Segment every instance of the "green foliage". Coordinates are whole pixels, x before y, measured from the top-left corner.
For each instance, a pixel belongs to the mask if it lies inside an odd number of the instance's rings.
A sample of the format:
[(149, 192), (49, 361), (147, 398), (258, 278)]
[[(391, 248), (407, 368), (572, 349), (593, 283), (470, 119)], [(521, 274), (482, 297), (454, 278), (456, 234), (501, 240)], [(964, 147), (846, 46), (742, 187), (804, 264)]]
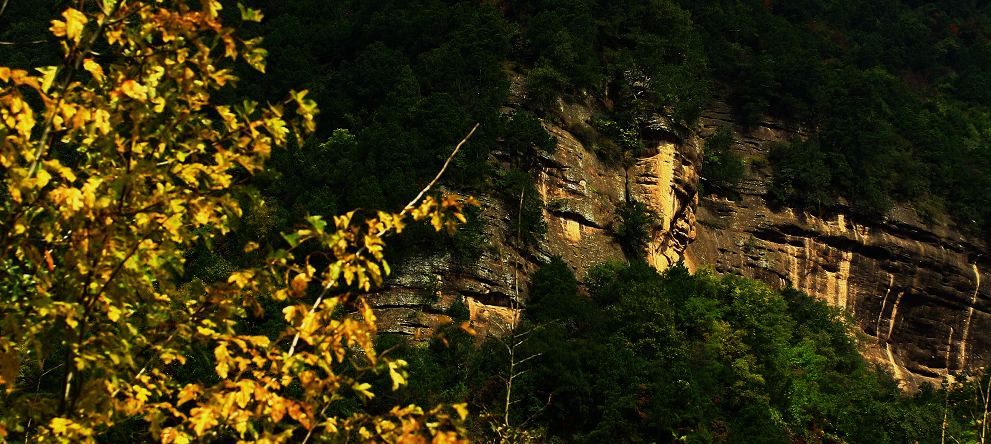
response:
[(830, 187), (832, 174), (826, 163), (825, 156), (814, 142), (807, 141), (776, 145), (772, 148), (770, 157), (775, 171), (773, 182), (769, 188), (769, 196), (772, 203), (793, 205), (808, 208), (819, 208), (832, 202), (833, 198)]
[(562, 92), (568, 90), (568, 81), (566, 77), (554, 68), (545, 63), (539, 63), (528, 72), (525, 81), (525, 88), (526, 94), (529, 104), (539, 109), (551, 109)]
[[(692, 276), (682, 267), (658, 274), (644, 263), (610, 264), (590, 270), (587, 282), (591, 300), (561, 291), (567, 268), (553, 262), (535, 274), (529, 315), (547, 327), (538, 330), (530, 340), (531, 352), (543, 353), (531, 370), (528, 388), (533, 404), (519, 408), (539, 411), (537, 422), (551, 434), (570, 442), (600, 442), (619, 435), (629, 442), (676, 436), (691, 442), (772, 442), (837, 440), (862, 443), (870, 433), (877, 442), (930, 441), (938, 437), (942, 411), (925, 397), (903, 397), (889, 377), (867, 367), (846, 331), (847, 326), (836, 309), (790, 289), (782, 294), (753, 281), (731, 277), (721, 278), (706, 274)], [(866, 424), (886, 424), (881, 430)], [(554, 323), (554, 319), (583, 321)]]
[[(534, 273), (522, 331), (529, 331), (517, 354), (536, 357), (522, 364), (525, 370), (514, 382), (514, 393), (520, 394), (511, 412), (511, 422), (543, 436), (546, 442), (766, 442), (934, 442), (939, 439), (946, 404), (948, 436), (966, 442), (980, 427), (981, 393), (988, 379), (962, 379), (947, 392), (926, 386), (916, 395), (904, 395), (890, 375), (866, 363), (848, 332), (851, 326), (838, 309), (790, 288), (777, 292), (760, 283), (739, 277), (720, 277), (704, 272), (692, 276), (681, 266), (660, 274), (643, 262), (603, 264), (590, 269), (581, 290), (569, 265), (556, 257)], [(427, 346), (399, 345), (409, 363), (411, 393), (387, 394), (381, 405), (409, 402), (449, 402), (453, 399), (468, 399), (473, 412), (500, 411), (505, 395), (503, 344), (493, 338), (476, 347), (467, 336), (445, 336), (448, 346), (436, 341)], [(492, 439), (486, 418), (478, 417), (470, 428), (476, 440)], [(459, 311), (452, 328), (468, 313), (454, 306), (449, 313)]]
[[(847, 332), (849, 326), (838, 310), (790, 288), (779, 293), (757, 282), (735, 277), (718, 277), (704, 272), (693, 276), (680, 266), (660, 275), (643, 262), (630, 264), (608, 263), (591, 269), (586, 280), (588, 297), (581, 295), (571, 268), (557, 257), (534, 274), (526, 313), (532, 329), (520, 353), (533, 358), (513, 390), (523, 394), (513, 411), (514, 422), (542, 432), (549, 442), (606, 442), (621, 436), (623, 442), (681, 441), (688, 442), (931, 442), (939, 438), (943, 395), (927, 388), (913, 397), (901, 394), (891, 376), (867, 365)], [(483, 411), (499, 407), (501, 365), (493, 362), (495, 340), (479, 349), (468, 349), (447, 372), (430, 365), (427, 373), (411, 368), (411, 374), (456, 379), (476, 409)], [(967, 403), (978, 399), (974, 388), (955, 391), (948, 423), (949, 436), (964, 437), (968, 426)], [(435, 353), (450, 353), (441, 349), (431, 349)]]
[(557, 140), (547, 132), (539, 120), (531, 113), (524, 110), (519, 110), (505, 120), (503, 131), (504, 135), (502, 145), (507, 152), (511, 155), (516, 164), (527, 169), (536, 165), (540, 155), (551, 153), (555, 150)]
[(593, 118), (591, 122), (592, 127), (602, 136), (593, 147), (599, 157), (608, 164), (628, 167), (632, 166), (632, 161), (644, 148), (640, 133), (639, 120), (627, 120), (621, 123), (608, 118)]
[(514, 235), (518, 232), (522, 237), (521, 241), (529, 243), (538, 241), (546, 232), (546, 223), (543, 217), (544, 202), (530, 175), (523, 171), (511, 169), (501, 171), (496, 180), (496, 186), (505, 209), (510, 216), (510, 226), (514, 228)]
[(661, 111), (680, 121), (691, 123), (697, 119), (709, 95), (708, 70), (701, 40), (687, 12), (669, 0), (636, 1), (632, 0), (613, 1), (595, 0), (562, 1), (558, 0), (525, 1), (514, 0), (506, 2), (507, 16), (522, 27), (522, 44), (515, 58), (531, 69), (527, 79), (527, 94), (536, 105), (548, 109), (556, 97), (581, 91), (606, 92), (618, 95), (620, 106), (651, 112)]
[[(508, 91), (508, 82), (501, 65), (510, 53), (510, 26), (496, 8), (471, 2), (431, 0), (373, 2), (349, 1), (327, 3), (310, 0), (258, 1), (266, 12), (266, 22), (256, 30), (271, 47), (293, 47), (294, 51), (281, 51), (270, 60), (268, 77), (246, 75), (241, 89), (266, 97), (281, 91), (285, 83), (311, 86), (313, 98), (322, 105), (317, 141), (302, 144), (298, 153), (288, 153), (292, 161), (275, 165), (281, 179), (302, 190), (312, 190), (298, 201), (310, 207), (341, 208), (400, 208), (435, 173), (463, 132), (477, 122), (482, 126), (451, 166), (445, 182), (460, 189), (477, 189), (485, 184), (488, 154), (498, 138), (503, 138), (500, 110)], [(296, 177), (302, 167), (319, 171), (321, 176)], [(343, 140), (336, 128), (348, 130), (347, 140)], [(292, 190), (272, 190), (282, 197)]]
[(743, 179), (745, 171), (745, 164), (743, 159), (731, 150), (734, 140), (732, 132), (724, 127), (719, 129), (705, 140), (703, 151), (704, 157), (701, 174), (707, 186), (711, 187), (714, 191), (729, 192)]
[(571, 268), (559, 257), (553, 257), (550, 262), (537, 270), (532, 279), (533, 283), (530, 290), (530, 300), (527, 306), (527, 313), (534, 323), (546, 323), (550, 321), (565, 319), (569, 321), (576, 321), (574, 314), (583, 312), (579, 307), (583, 305), (589, 305), (587, 300), (578, 295), (578, 283)]
[[(679, 1), (691, 13), (716, 80), (727, 86), (728, 97), (744, 122), (754, 125), (769, 114), (810, 128), (810, 145), (795, 147), (775, 165), (777, 189), (772, 196), (781, 202), (812, 209), (844, 199), (857, 212), (872, 216), (883, 214), (897, 203), (947, 209), (961, 226), (989, 229), (988, 190), (991, 166), (991, 134), (987, 133), (988, 89), (983, 82), (991, 71), (991, 50), (986, 37), (991, 34), (990, 10), (965, 3), (852, 0), (830, 2), (796, 1)], [(796, 163), (803, 157), (814, 163), (806, 168)]]
[(646, 248), (653, 234), (653, 229), (657, 222), (659, 216), (645, 204), (635, 200), (631, 200), (617, 207), (614, 236), (626, 252), (634, 257), (643, 257), (646, 252)]

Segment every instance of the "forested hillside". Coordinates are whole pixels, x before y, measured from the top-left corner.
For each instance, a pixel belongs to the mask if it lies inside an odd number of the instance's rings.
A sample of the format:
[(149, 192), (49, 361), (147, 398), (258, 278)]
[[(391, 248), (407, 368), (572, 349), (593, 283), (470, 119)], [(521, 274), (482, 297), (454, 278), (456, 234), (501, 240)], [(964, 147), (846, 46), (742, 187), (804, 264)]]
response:
[[(648, 114), (659, 111), (689, 126), (709, 99), (722, 96), (735, 105), (743, 121), (752, 123), (769, 114), (810, 129), (809, 141), (781, 148), (773, 158), (777, 178), (774, 193), (781, 203), (820, 210), (842, 199), (867, 216), (883, 214), (896, 204), (907, 204), (932, 220), (950, 216), (963, 226), (981, 230), (987, 223), (989, 177), (987, 86), (991, 59), (989, 11), (978, 2), (940, 3), (888, 1), (782, 2), (753, 1), (625, 2), (568, 1), (453, 3), (422, 1), (393, 3), (336, 2), (328, 8), (305, 0), (262, 5), (271, 18), (261, 30), (271, 47), (294, 48), (272, 64), (274, 80), (264, 82), (271, 92), (299, 83), (312, 87), (324, 108), (321, 129), (347, 128), (356, 133), (358, 144), (385, 190), (409, 191), (392, 185), (389, 172), (418, 170), (415, 162), (403, 158), (412, 149), (433, 160), (443, 129), (462, 128), (469, 121), (495, 122), (506, 95), (506, 70), (526, 75), (526, 102), (521, 110), (554, 119), (554, 98), (573, 98), (584, 93), (608, 102), (601, 120), (614, 122), (618, 129), (635, 132)], [(476, 185), (489, 143), (483, 142), (462, 164), (464, 185)], [(378, 203), (375, 190), (355, 190), (355, 204)], [(383, 129), (387, 124), (411, 132), (407, 138)], [(486, 127), (493, 138), (500, 138), (498, 124)], [(612, 127), (599, 122), (598, 130), (612, 137)], [(613, 137), (625, 150), (636, 146)], [(382, 146), (397, 147), (379, 155)], [(326, 14), (308, 14), (323, 7)]]
[[(642, 261), (655, 213), (629, 197), (608, 228), (630, 260), (597, 265), (579, 282), (570, 266), (553, 257), (529, 278), (528, 301), (512, 300), (519, 313), (496, 335), (475, 334), (469, 307), (459, 301), (443, 314), (453, 320), (428, 339), (379, 334), (366, 296), (389, 281), (390, 268), (441, 251), (467, 267), (489, 248), (476, 196), (494, 196), (506, 209), (519, 246), (541, 244), (546, 227), (534, 173), (558, 143), (543, 124), (566, 126), (606, 164), (629, 169), (650, 137), (698, 138), (700, 116), (714, 101), (729, 102), (743, 128), (772, 118), (806, 137), (777, 145), (769, 157), (771, 204), (822, 215), (841, 208), (861, 218), (883, 218), (896, 207), (912, 209), (921, 219), (987, 239), (991, 228), (991, 7), (979, 1), (571, 0), (382, 0), (121, 1), (12, 0), (0, 6), (0, 67), (0, 180), (0, 309), (0, 441), (179, 442), (199, 441), (336, 442), (986, 442), (989, 376), (961, 374), (909, 394), (884, 370), (863, 360), (859, 339), (846, 314), (791, 288), (779, 291), (747, 279), (676, 267), (660, 273)], [(706, 138), (701, 168), (705, 191), (730, 199), (746, 168), (727, 127)], [(575, 120), (565, 105), (578, 104), (591, 118)]]

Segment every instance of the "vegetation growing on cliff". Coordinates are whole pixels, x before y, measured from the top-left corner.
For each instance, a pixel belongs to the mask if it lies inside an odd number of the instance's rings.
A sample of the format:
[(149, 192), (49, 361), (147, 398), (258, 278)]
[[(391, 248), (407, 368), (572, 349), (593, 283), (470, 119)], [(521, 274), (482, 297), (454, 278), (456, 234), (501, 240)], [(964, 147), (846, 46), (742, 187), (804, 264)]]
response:
[[(333, 2), (328, 14), (308, 14), (318, 6), (307, 0), (286, 2), (263, 2), (271, 20), (257, 31), (274, 44), (298, 49), (271, 63), (275, 82), (246, 81), (246, 87), (270, 95), (293, 82), (310, 86), (325, 111), (320, 127), (351, 129), (358, 143), (351, 177), (365, 177), (366, 189), (338, 195), (337, 208), (394, 204), (410, 191), (403, 174), (430, 175), (424, 159), (435, 159), (451, 128), (463, 128), (470, 120), (483, 122), (483, 132), (456, 168), (451, 180), (464, 188), (484, 185), (487, 153), (512, 130), (499, 115), (510, 85), (504, 66), (523, 75), (523, 105), (544, 118), (555, 119), (557, 97), (581, 99), (586, 94), (609, 103), (603, 117), (636, 136), (649, 115), (658, 112), (690, 125), (713, 95), (728, 98), (748, 125), (769, 114), (811, 129), (809, 140), (771, 160), (779, 185), (773, 192), (780, 203), (818, 210), (844, 199), (855, 211), (869, 215), (885, 214), (897, 202), (919, 207), (932, 219), (945, 212), (965, 227), (989, 227), (991, 152), (987, 130), (991, 121), (983, 80), (991, 70), (989, 43), (991, 12), (976, 5), (854, 0), (837, 2), (711, 1), (509, 1), (480, 3), (430, 0), (407, 2)], [(793, 165), (806, 161), (822, 164), (812, 179), (797, 177)], [(624, 153), (605, 150), (605, 156), (620, 162)]]
[[(587, 295), (582, 294), (569, 266), (557, 258), (535, 272), (523, 330), (530, 331), (518, 354), (535, 357), (521, 364), (525, 372), (515, 383), (514, 392), (525, 394), (513, 405), (511, 423), (541, 438), (536, 442), (871, 442), (892, 443), (940, 441), (945, 413), (947, 443), (954, 438), (965, 441), (980, 431), (981, 406), (977, 380), (948, 393), (927, 386), (913, 396), (902, 393), (890, 374), (865, 362), (848, 332), (850, 327), (840, 311), (795, 290), (775, 291), (760, 283), (737, 277), (720, 277), (704, 272), (692, 276), (681, 266), (660, 274), (643, 263), (606, 263), (588, 272)], [(450, 348), (436, 341), (425, 347), (407, 347), (401, 352), (411, 364), (410, 385), (418, 389), (404, 392), (399, 401), (441, 402), (467, 397), (472, 410), (484, 414), (473, 419), (470, 428), (479, 441), (495, 440), (488, 426), (502, 418), (486, 418), (484, 412), (501, 411), (507, 360), (495, 340), (473, 348), (469, 337), (448, 337)]]
[[(242, 69), (239, 93), (274, 100), (291, 85), (307, 87), (323, 108), (315, 147), (341, 127), (354, 136), (353, 148), (332, 148), (339, 161), (320, 181), (359, 184), (307, 200), (325, 208), (385, 207), (398, 205), (429, 173), (445, 141), (457, 137), (456, 130), (481, 121), (482, 129), (451, 170), (451, 183), (468, 190), (484, 186), (489, 175), (488, 152), (502, 141), (520, 138), (501, 112), (509, 90), (508, 70), (524, 75), (524, 107), (553, 120), (556, 97), (591, 97), (607, 103), (607, 117), (624, 128), (643, 125), (645, 116), (658, 112), (690, 125), (713, 95), (729, 98), (745, 123), (752, 124), (769, 114), (811, 129), (809, 141), (771, 164), (781, 180), (775, 194), (782, 203), (811, 208), (834, 204), (840, 197), (862, 214), (881, 215), (898, 202), (917, 206), (934, 219), (944, 210), (963, 226), (990, 227), (991, 156), (987, 129), (991, 124), (986, 82), (991, 66), (991, 11), (975, 3), (846, 0), (837, 2), (713, 1), (518, 1), (476, 2), (433, 0), (370, 2), (354, 0), (327, 3), (315, 0), (253, 1), (268, 14), (263, 24), (246, 25), (243, 32), (264, 37), (270, 46), (294, 50), (273, 52), (267, 78)], [(52, 64), (54, 51), (43, 30), (58, 7), (28, 7), (16, 1), (6, 11), (0, 39), (31, 44), (0, 46), (0, 54), (14, 66), (26, 67)], [(800, 162), (816, 152), (826, 173), (797, 187), (787, 159)]]
[[(988, 86), (991, 72), (991, 8), (980, 2), (922, 2), (893, 0), (795, 1), (715, 1), (680, 1), (701, 33), (711, 70), (745, 123), (752, 125), (768, 114), (809, 128), (810, 139), (785, 148), (773, 161), (780, 202), (815, 210), (844, 198), (856, 212), (881, 216), (897, 202), (924, 208), (928, 217), (943, 207), (963, 227), (991, 229), (991, 148), (991, 105)], [(801, 163), (813, 164), (811, 172), (795, 169)]]
[(734, 188), (744, 178), (746, 167), (744, 160), (731, 149), (735, 141), (731, 130), (725, 127), (720, 127), (705, 140), (703, 148), (704, 160), (701, 172), (703, 180), (702, 187), (726, 194), (732, 194)]

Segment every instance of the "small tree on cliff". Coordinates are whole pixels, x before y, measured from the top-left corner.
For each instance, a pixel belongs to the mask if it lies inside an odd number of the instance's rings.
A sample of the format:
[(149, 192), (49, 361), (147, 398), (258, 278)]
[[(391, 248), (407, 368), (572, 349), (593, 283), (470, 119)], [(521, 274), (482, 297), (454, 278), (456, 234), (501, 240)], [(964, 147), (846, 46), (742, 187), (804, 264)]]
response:
[(652, 231), (658, 215), (644, 203), (632, 199), (626, 203), (619, 206), (615, 218), (615, 236), (627, 255), (638, 258), (643, 258), (652, 235)]
[[(219, 21), (220, 2), (171, 0), (104, 0), (65, 10), (50, 28), (64, 55), (61, 64), (28, 71), (0, 67), (0, 312), (0, 440), (90, 442), (114, 424), (138, 416), (148, 421), (150, 434), (166, 443), (223, 437), (270, 442), (305, 441), (318, 437), (347, 440), (459, 442), (464, 409), (397, 407), (380, 416), (340, 413), (339, 403), (346, 398), (372, 398), (372, 386), (362, 379), (370, 373), (388, 373), (394, 390), (405, 382), (404, 362), (377, 355), (372, 346), (376, 318), (361, 295), (388, 275), (383, 238), (414, 221), (428, 221), (438, 230), (452, 230), (463, 218), (465, 200), (453, 195), (438, 199), (425, 195), (433, 182), (400, 212), (307, 218), (306, 227), (284, 235), (288, 248), (280, 249), (249, 243), (246, 250), (266, 250), (265, 267), (237, 270), (224, 283), (179, 283), (187, 249), (229, 232), (242, 211), (232, 185), (261, 169), (273, 146), (282, 145), (291, 132), (303, 136), (312, 131), (316, 105), (301, 91), (283, 103), (262, 105), (248, 100), (232, 106), (215, 102), (213, 93), (236, 80), (229, 65), (239, 59), (262, 71), (266, 53), (257, 40), (241, 40)], [(278, 337), (239, 335), (234, 328), (247, 311), (261, 311), (261, 302), (281, 308), (287, 325)], [(214, 374), (200, 381), (181, 381), (174, 377), (194, 348), (212, 350)], [(242, 21), (260, 21), (261, 12), (238, 5)]]

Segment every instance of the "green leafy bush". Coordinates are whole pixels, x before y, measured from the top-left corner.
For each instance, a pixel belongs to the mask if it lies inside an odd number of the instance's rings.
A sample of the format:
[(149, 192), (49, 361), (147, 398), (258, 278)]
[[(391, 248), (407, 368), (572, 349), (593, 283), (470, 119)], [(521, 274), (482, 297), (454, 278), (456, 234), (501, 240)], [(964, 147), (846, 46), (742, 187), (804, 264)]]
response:
[(730, 149), (735, 142), (732, 132), (725, 127), (719, 129), (705, 140), (703, 151), (704, 157), (701, 173), (705, 185), (711, 187), (713, 191), (730, 192), (744, 178), (745, 170), (745, 164), (742, 158)]
[(615, 236), (617, 240), (627, 253), (634, 257), (643, 257), (646, 253), (646, 248), (653, 235), (653, 230), (658, 220), (658, 215), (645, 204), (635, 200), (631, 200), (617, 207), (615, 226)]
[(543, 211), (544, 203), (530, 175), (520, 170), (511, 169), (500, 172), (496, 186), (499, 191), (499, 195), (507, 212), (510, 216), (510, 226), (514, 228), (513, 233), (519, 232), (522, 237), (521, 242), (538, 242), (546, 232), (547, 227), (543, 217)]

